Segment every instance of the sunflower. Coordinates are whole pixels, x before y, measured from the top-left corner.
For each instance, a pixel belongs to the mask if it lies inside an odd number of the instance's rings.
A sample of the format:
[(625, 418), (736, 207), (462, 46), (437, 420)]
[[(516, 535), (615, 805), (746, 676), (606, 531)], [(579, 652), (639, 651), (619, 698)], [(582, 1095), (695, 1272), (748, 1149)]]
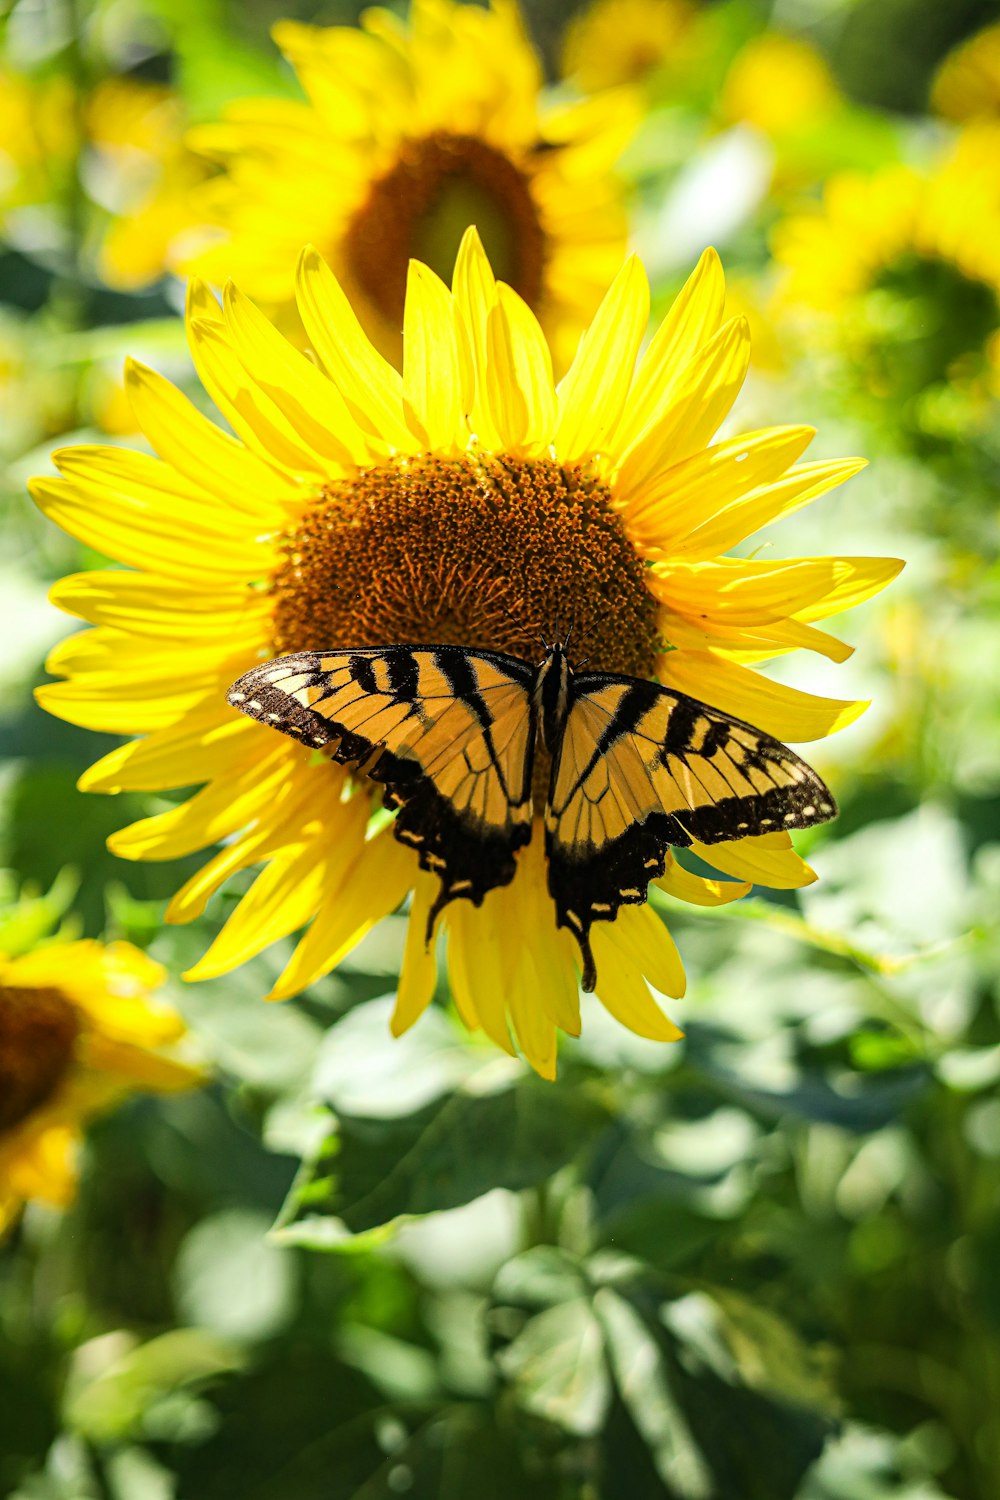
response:
[(904, 165), (887, 166), (871, 174), (843, 173), (830, 178), (821, 203), (778, 224), (773, 236), (774, 255), (785, 276), (779, 299), (785, 309), (798, 309), (861, 370), (870, 394), (894, 402), (901, 421), (915, 415), (919, 426), (936, 391), (948, 387), (975, 400), (1000, 392), (1000, 173), (997, 168), (1000, 131), (996, 125), (978, 125), (964, 132), (948, 155), (927, 171)]
[(720, 105), (722, 117), (730, 124), (749, 124), (775, 140), (800, 132), (813, 132), (842, 105), (842, 98), (828, 66), (820, 53), (803, 39), (775, 32), (769, 32), (752, 38), (739, 50), (727, 73), (721, 90)]
[(946, 118), (959, 122), (988, 118), (1000, 119), (1000, 23), (993, 23), (962, 42), (949, 53), (939, 67), (932, 86), (931, 102), (935, 111)]
[(698, 10), (691, 0), (595, 0), (567, 25), (562, 57), (563, 71), (585, 92), (594, 92), (611, 87), (639, 83), (663, 66), (680, 62)]
[(245, 100), (230, 106), (222, 122), (196, 131), (192, 143), (225, 168), (200, 197), (204, 217), (219, 230), (216, 240), (180, 255), (180, 265), (220, 285), (230, 275), (251, 295), (276, 311), (294, 305), (292, 269), (302, 243), (315, 242), (334, 267), (371, 338), (389, 357), (398, 357), (408, 261), (415, 256), (447, 276), (465, 227), (477, 223), (493, 264), (539, 317), (561, 360), (569, 361), (580, 332), (623, 257), (627, 222), (612, 168), (637, 123), (634, 103), (619, 93), (599, 101), (545, 106), (540, 97), (542, 71), (511, 0), (497, 0), (488, 8), (444, 0), (413, 0), (408, 26), (382, 8), (364, 12), (361, 27), (316, 28), (284, 21), (275, 28), (275, 39), (299, 74), (308, 101)]
[(128, 290), (140, 289), (162, 276), (167, 268), (169, 246), (190, 221), (190, 197), (207, 175), (206, 165), (186, 146), (184, 109), (180, 98), (166, 86), (127, 78), (112, 78), (100, 83), (87, 100), (85, 117), (88, 139), (98, 159), (88, 174), (88, 184), (111, 214), (99, 249), (99, 270), (109, 285)]
[(151, 997), (164, 978), (164, 970), (127, 942), (56, 941), (14, 958), (0, 958), (0, 1231), (9, 1224), (26, 1201), (36, 1199), (63, 1206), (73, 1197), (76, 1180), (75, 1156), (85, 1120), (135, 1091), (167, 1092), (189, 1088), (203, 1081), (202, 1071), (181, 1060), (176, 1047), (185, 1030), (177, 1014)]
[[(34, 480), (33, 495), (52, 521), (132, 569), (78, 574), (55, 585), (54, 602), (97, 627), (57, 646), (48, 668), (68, 680), (38, 689), (47, 710), (97, 731), (144, 736), (105, 755), (80, 781), (87, 791), (204, 787), (188, 800), (116, 833), (110, 847), (126, 859), (171, 859), (224, 840), (224, 847), (175, 895), (167, 914), (176, 923), (196, 918), (231, 874), (264, 866), (188, 979), (220, 975), (308, 924), (269, 998), (289, 998), (329, 972), (375, 923), (413, 896), (393, 1030), (404, 1031), (432, 999), (437, 965), (423, 938), (436, 885), (372, 806), (369, 784), (226, 707), (226, 688), (256, 661), (295, 649), (401, 642), (458, 643), (533, 658), (538, 634), (572, 618), (596, 668), (653, 677), (793, 741), (822, 737), (856, 717), (864, 705), (813, 697), (760, 677), (751, 664), (803, 647), (841, 661), (851, 650), (814, 623), (874, 594), (899, 571), (896, 561), (853, 557), (751, 560), (721, 556), (752, 530), (813, 500), (861, 468), (859, 460), (798, 463), (814, 430), (788, 426), (712, 441), (742, 384), (750, 354), (745, 320), (725, 320), (722, 266), (708, 250), (635, 368), (649, 313), (649, 283), (635, 257), (617, 275), (559, 386), (538, 320), (514, 290), (495, 279), (475, 231), (466, 233), (451, 290), (419, 262), (409, 270), (402, 376), (367, 341), (341, 287), (313, 248), (300, 258), (297, 301), (315, 362), (295, 350), (232, 284), (221, 308), (203, 284), (191, 285), (188, 319), (193, 354), (205, 387), (237, 436), (225, 435), (154, 371), (132, 364), (127, 376), (137, 419), (159, 458), (112, 448), (71, 448), (54, 455), (63, 478)], [(557, 1029), (580, 1029), (574, 952), (567, 932), (556, 930), (537, 827), (511, 885), (491, 891), (480, 909), (459, 899), (443, 915), (451, 989), (464, 1021), (512, 1052), (511, 1028), (532, 1067), (553, 1076)], [(679, 1036), (648, 988), (679, 997), (685, 974), (666, 926), (649, 906), (629, 906), (593, 931), (600, 1000), (639, 1035), (667, 1040)], [(672, 861), (662, 885), (691, 903), (716, 904), (745, 894), (752, 882), (793, 889), (814, 878), (783, 832), (697, 851), (732, 881), (703, 878)]]
[(0, 66), (0, 215), (5, 220), (8, 213), (24, 206), (48, 202), (64, 190), (69, 180), (78, 145), (78, 134), (75, 117), (75, 95), (69, 80), (59, 75), (37, 78)]

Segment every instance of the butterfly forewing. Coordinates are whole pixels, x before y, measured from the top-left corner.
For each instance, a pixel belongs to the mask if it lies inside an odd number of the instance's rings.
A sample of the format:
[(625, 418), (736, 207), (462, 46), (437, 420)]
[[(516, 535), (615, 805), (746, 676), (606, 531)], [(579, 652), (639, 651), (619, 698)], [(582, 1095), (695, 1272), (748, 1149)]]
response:
[(229, 701), (246, 714), (317, 749), (325, 749), (339, 762), (357, 765), (383, 787), (386, 806), (397, 809), (395, 836), (416, 850), (422, 868), (439, 876), (442, 887), (431, 918), (449, 900), (462, 895), (478, 904), (490, 888), (509, 883), (515, 873), (515, 852), (531, 835), (531, 792), (535, 718), (531, 697), (534, 669), (515, 658), (458, 647), (395, 647), (294, 654), (255, 666), (230, 688)]
[(753, 727), (687, 697), (644, 680), (589, 673), (575, 677), (559, 755), (554, 760), (546, 817), (546, 846), (551, 890), (559, 924), (569, 927), (579, 939), (585, 960), (584, 988), (595, 980), (586, 936), (594, 920), (612, 920), (621, 906), (646, 900), (648, 882), (664, 873), (669, 846), (687, 846), (694, 840), (709, 844), (818, 824), (836, 815), (833, 797), (816, 773), (790, 749)]

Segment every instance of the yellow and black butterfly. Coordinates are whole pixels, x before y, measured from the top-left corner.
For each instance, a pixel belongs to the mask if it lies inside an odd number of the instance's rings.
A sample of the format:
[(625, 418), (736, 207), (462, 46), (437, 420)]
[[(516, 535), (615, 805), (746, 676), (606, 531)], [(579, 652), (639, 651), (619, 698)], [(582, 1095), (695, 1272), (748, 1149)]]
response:
[(622, 904), (645, 902), (649, 882), (664, 873), (669, 846), (708, 844), (822, 823), (837, 814), (833, 796), (816, 773), (790, 749), (750, 725), (651, 681), (611, 674), (573, 672), (563, 644), (555, 643), (537, 666), (509, 654), (451, 646), (393, 646), (290, 654), (253, 667), (230, 688), (228, 701), (243, 712), (309, 746), (325, 749), (384, 787), (384, 804), (397, 811), (394, 836), (416, 849), (421, 867), (439, 876), (442, 884), (428, 923), (428, 939), (438, 912), (455, 897), (481, 904), (487, 892), (514, 879), (516, 851), (531, 840), (534, 751), (538, 738), (552, 759), (544, 822), (549, 884), (558, 924), (571, 930), (581, 949), (585, 990), (597, 983), (588, 932), (595, 920), (613, 920)]

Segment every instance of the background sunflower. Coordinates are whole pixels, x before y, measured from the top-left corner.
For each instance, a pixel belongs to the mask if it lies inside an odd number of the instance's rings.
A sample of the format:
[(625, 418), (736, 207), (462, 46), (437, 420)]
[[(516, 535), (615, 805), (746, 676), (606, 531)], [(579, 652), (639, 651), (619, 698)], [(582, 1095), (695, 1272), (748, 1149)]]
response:
[[(994, 1500), (1000, 1485), (1000, 1336), (996, 1306), (1000, 817), (997, 537), (1000, 414), (986, 337), (928, 364), (936, 338), (970, 327), (962, 277), (988, 265), (996, 179), (993, 4), (870, 0), (792, 6), (742, 0), (603, 7), (604, 38), (565, 67), (570, 4), (534, 3), (523, 14), (453, 5), (358, 20), (347, 5), (184, 0), (86, 0), (75, 7), (17, 0), (4, 10), (0, 137), (0, 608), (4, 613), (0, 739), (0, 953), (76, 953), (134, 951), (213, 1068), (213, 1084), (169, 1093), (130, 1087), (79, 1127), (79, 1191), (63, 1206), (31, 1201), (6, 1229), (0, 1253), (0, 1494), (22, 1500), (391, 1500), (394, 1495), (580, 1500)], [(243, 297), (197, 296), (198, 358), (230, 399), (216, 428), (184, 341), (182, 276), (160, 270), (239, 171), (199, 157), (215, 185), (156, 204), (189, 129), (255, 142), (244, 169), (262, 246), (317, 238), (362, 206), (363, 171), (390, 169), (417, 75), (436, 130), (457, 130), (451, 105), (489, 97), (473, 139), (511, 162), (528, 194), (570, 164), (563, 308), (585, 325), (624, 257), (586, 249), (594, 205), (621, 203), (649, 276), (650, 323), (623, 292), (616, 338), (648, 342), (708, 244), (717, 244), (728, 274), (711, 366), (751, 364), (713, 464), (614, 512), (682, 646), (656, 669), (756, 716), (800, 741), (841, 801), (840, 819), (739, 869), (678, 858), (652, 905), (659, 935), (627, 934), (656, 995), (609, 951), (615, 1003), (645, 995), (647, 1028), (678, 1042), (649, 1041), (566, 981), (573, 955), (510, 941), (544, 913), (541, 862), (526, 865), (495, 928), (443, 951), (436, 990), (405, 904), (354, 940), (395, 879), (391, 839), (360, 840), (356, 806), (318, 804), (304, 774), (293, 844), (247, 844), (243, 794), (273, 817), (284, 780), (248, 748), (240, 797), (222, 785), (251, 729), (211, 720), (207, 697), (227, 654), (289, 641), (303, 612), (338, 630), (344, 600), (323, 585), (324, 524), (350, 521), (337, 560), (374, 622), (396, 627), (440, 585), (457, 629), (508, 632), (515, 600), (480, 570), (464, 595), (443, 564), (455, 516), (443, 476), (418, 464), (440, 526), (414, 574), (379, 516), (335, 485), (315, 504), (355, 425), (367, 445), (399, 411), (394, 377), (337, 311), (319, 367), (277, 340)], [(782, 611), (763, 607), (787, 557), (906, 557), (894, 586), (828, 624), (796, 590), (818, 579), (796, 564)], [(626, 553), (554, 543), (546, 528), (533, 579), (538, 596), (611, 570), (602, 649), (623, 619), (639, 671), (648, 643)], [(933, 220), (947, 276), (854, 274), (898, 222), (896, 185), (956, 172)], [(280, 924), (355, 853), (364, 871), (329, 907), (351, 952), (299, 995), (270, 1006), (261, 997), (309, 966)], [(863, 207), (798, 265), (828, 290), (856, 278), (834, 308), (788, 299), (781, 224), (827, 223), (846, 171)], [(49, 1008), (0, 1118), (41, 1094), (70, 1037), (64, 1010)], [(96, 514), (105, 530), (82, 543), (45, 521), (23, 492), (31, 473)], [(360, 130), (335, 158), (326, 122), (345, 54)], [(518, 1042), (546, 1071), (560, 1026), (558, 1079), (550, 1083), (494, 1043), (525, 994), (548, 1002), (514, 1019)], [(86, 729), (38, 709), (29, 691), (44, 681), (56, 696), (90, 682)], [(852, 452), (870, 460), (849, 482), (756, 530), (747, 523), (839, 475)], [(489, 411), (511, 442), (542, 433), (498, 379)], [(156, 618), (130, 570), (143, 570), (151, 516), (158, 515)], [(259, 537), (288, 531), (309, 512), (311, 529), (267, 573)], [(246, 285), (304, 343), (287, 310), (292, 259), (273, 290)], [(101, 448), (90, 473), (49, 473), (49, 451)], [(130, 1059), (154, 1067), (179, 1044), (147, 1037)], [(422, 251), (447, 272), (464, 226)], [(124, 860), (104, 845), (154, 846), (169, 858)], [(113, 798), (76, 790), (97, 757), (93, 780), (124, 786)], [(301, 385), (295, 412), (273, 400), (293, 368)], [(619, 400), (609, 353), (596, 410)], [(489, 950), (487, 1017), (452, 1004), (481, 994)], [(791, 624), (817, 650), (773, 651)], [(490, 533), (515, 558), (525, 540), (512, 524)], [(429, 280), (419, 296), (444, 319), (448, 298)], [(382, 137), (365, 79), (387, 90)], [(520, 348), (494, 319), (493, 355)], [(393, 566), (363, 575), (371, 541)], [(52, 647), (72, 677), (43, 679)], [(219, 793), (204, 800), (190, 747)], [(98, 621), (89, 634), (66, 623), (75, 608)], [(264, 170), (268, 119), (281, 162)], [(624, 148), (610, 177), (606, 131)], [(131, 718), (110, 712), (124, 680)], [(523, 337), (534, 326), (504, 297)], [(124, 493), (145, 525), (121, 519)]]

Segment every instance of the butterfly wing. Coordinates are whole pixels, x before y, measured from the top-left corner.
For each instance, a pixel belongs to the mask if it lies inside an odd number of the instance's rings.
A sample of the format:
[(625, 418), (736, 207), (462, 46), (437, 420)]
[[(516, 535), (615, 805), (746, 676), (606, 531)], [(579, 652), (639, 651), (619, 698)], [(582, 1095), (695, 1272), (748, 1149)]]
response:
[(668, 847), (689, 845), (693, 839), (708, 844), (819, 824), (837, 814), (833, 796), (815, 772), (793, 751), (754, 727), (688, 697), (647, 681), (603, 674), (585, 674), (572, 679), (572, 697), (551, 778), (546, 815), (546, 843), (550, 890), (556, 905), (558, 922), (576, 935), (584, 957), (584, 988), (593, 988), (596, 978), (587, 936), (594, 920), (613, 920), (621, 905), (645, 901), (649, 881), (663, 875)]
[(416, 850), (422, 868), (439, 876), (442, 885), (427, 930), (443, 905), (459, 895), (479, 904), (488, 890), (513, 880), (516, 850), (531, 839), (531, 795), (535, 716), (531, 698), (534, 670), (515, 657), (454, 647), (400, 646), (287, 655), (251, 668), (228, 692), (229, 703), (255, 719), (357, 768), (384, 788), (384, 804), (399, 811), (393, 827), (396, 837)]

